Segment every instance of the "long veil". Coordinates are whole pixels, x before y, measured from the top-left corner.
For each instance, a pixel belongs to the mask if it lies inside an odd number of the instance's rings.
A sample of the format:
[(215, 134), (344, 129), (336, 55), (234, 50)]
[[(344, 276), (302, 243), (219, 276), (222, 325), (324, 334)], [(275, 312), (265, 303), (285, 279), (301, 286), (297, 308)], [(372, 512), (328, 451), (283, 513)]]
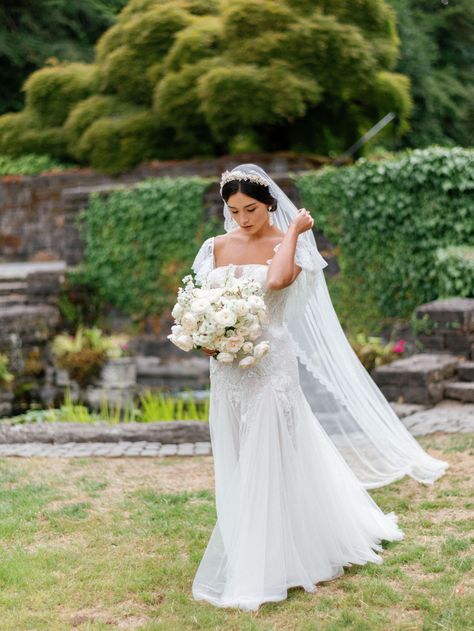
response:
[[(319, 252), (312, 230), (307, 230), (297, 238), (304, 243), (307, 259), (293, 284), (292, 293), (288, 300), (287, 324), (298, 358), (302, 389), (317, 419), (365, 488), (369, 489), (384, 486), (407, 475), (425, 484), (431, 484), (445, 472), (449, 463), (430, 456), (404, 426), (353, 350), (343, 330), (333, 306), (327, 287), (323, 270), (328, 264)], [(277, 210), (272, 214), (275, 225), (284, 232), (299, 211), (290, 199), (267, 173), (258, 165), (247, 163), (236, 166), (232, 171), (258, 174), (268, 181), (270, 192), (278, 202)], [(224, 201), (224, 227), (227, 233), (238, 227)]]

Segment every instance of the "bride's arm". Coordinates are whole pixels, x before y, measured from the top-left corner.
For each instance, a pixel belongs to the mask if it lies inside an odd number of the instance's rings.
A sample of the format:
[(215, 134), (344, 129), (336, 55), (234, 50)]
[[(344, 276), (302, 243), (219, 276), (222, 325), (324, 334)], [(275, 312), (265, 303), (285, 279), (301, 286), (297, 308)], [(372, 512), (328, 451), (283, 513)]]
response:
[(294, 260), (296, 247), (299, 234), (309, 229), (314, 225), (314, 221), (307, 211), (303, 208), (290, 224), (276, 252), (271, 261), (267, 275), (266, 284), (268, 289), (281, 289), (291, 284), (296, 278), (301, 271), (301, 267), (295, 264)]

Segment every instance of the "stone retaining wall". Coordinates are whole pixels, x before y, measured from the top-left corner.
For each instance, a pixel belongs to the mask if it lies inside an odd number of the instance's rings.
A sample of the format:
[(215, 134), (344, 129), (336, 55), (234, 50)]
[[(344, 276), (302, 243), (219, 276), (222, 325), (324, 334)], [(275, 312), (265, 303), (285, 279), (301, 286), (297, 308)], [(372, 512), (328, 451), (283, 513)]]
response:
[[(123, 185), (132, 185), (149, 177), (172, 176), (216, 176), (216, 181), (222, 172), (242, 162), (255, 162), (274, 176), (285, 174), (289, 171), (302, 171), (319, 167), (330, 160), (324, 157), (304, 157), (285, 152), (270, 154), (244, 154), (204, 160), (158, 161), (143, 164), (115, 178), (90, 169), (72, 169), (56, 173), (52, 172), (36, 176), (0, 176), (0, 262), (63, 260), (74, 266), (83, 258), (83, 245), (75, 224), (76, 214), (86, 205), (90, 192), (97, 190), (108, 191)], [(222, 207), (216, 186), (206, 203), (210, 213), (222, 213)]]

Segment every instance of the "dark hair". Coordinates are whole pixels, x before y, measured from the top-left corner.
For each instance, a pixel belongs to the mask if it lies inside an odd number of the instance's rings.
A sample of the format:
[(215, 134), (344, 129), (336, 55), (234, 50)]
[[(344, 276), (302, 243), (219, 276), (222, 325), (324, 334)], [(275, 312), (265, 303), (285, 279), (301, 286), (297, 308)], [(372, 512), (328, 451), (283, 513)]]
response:
[(230, 196), (235, 193), (241, 192), (271, 207), (269, 210), (273, 212), (277, 210), (277, 201), (270, 193), (268, 186), (247, 180), (232, 180), (224, 184), (221, 195), (224, 201), (227, 202)]

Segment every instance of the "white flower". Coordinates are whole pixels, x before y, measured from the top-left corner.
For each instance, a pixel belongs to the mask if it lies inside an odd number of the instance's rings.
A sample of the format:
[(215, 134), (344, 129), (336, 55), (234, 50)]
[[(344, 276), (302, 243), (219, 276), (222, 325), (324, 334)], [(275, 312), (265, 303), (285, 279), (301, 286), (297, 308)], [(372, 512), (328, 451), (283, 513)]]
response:
[(217, 323), (226, 326), (233, 326), (236, 322), (237, 318), (235, 313), (231, 310), (226, 308), (224, 308), (219, 311), (217, 311), (215, 315), (215, 319)]
[(268, 324), (269, 320), (268, 313), (265, 309), (263, 309), (258, 312), (259, 323), (263, 325)]
[(185, 333), (184, 329), (181, 325), (177, 324), (171, 326), (171, 329), (173, 336), (177, 336)]
[(174, 319), (180, 319), (184, 312), (183, 306), (178, 303), (176, 303), (173, 308), (172, 312), (171, 313)]
[(238, 316), (242, 316), (247, 314), (249, 310), (249, 308), (246, 301), (242, 299), (239, 299), (235, 301), (235, 310)]
[(270, 348), (270, 344), (268, 340), (265, 340), (254, 346), (254, 356), (258, 358), (262, 357), (268, 352)]
[(242, 346), (242, 348), (243, 352), (248, 353), (252, 353), (253, 349), (253, 343), (250, 341), (246, 341)]
[(265, 304), (263, 300), (260, 296), (256, 295), (250, 295), (247, 300), (248, 305), (252, 308), (261, 309), (265, 306)]
[(241, 368), (248, 368), (255, 364), (257, 359), (253, 356), (247, 356), (245, 357), (239, 361), (238, 366)]
[(206, 312), (210, 306), (210, 301), (206, 298), (195, 298), (191, 303), (191, 310), (196, 313), (198, 314)]
[(196, 330), (198, 321), (195, 315), (191, 312), (187, 312), (182, 316), (181, 323), (182, 326), (188, 334)]
[(244, 338), (239, 336), (233, 335), (235, 336), (230, 337), (226, 339), (225, 347), (226, 351), (233, 353), (235, 353), (239, 351), (242, 346), (244, 342)]
[(195, 344), (209, 348), (208, 345), (211, 340), (211, 336), (206, 334), (197, 334), (197, 333), (193, 336)]
[(235, 333), (243, 337), (245, 337), (248, 335), (249, 331), (249, 327), (248, 327), (244, 325), (238, 325), (236, 329)]
[(188, 335), (181, 334), (183, 335), (173, 336), (175, 335), (168, 336), (171, 341), (178, 347), (183, 350), (187, 352), (192, 349), (194, 344), (192, 338)]
[(216, 357), (217, 361), (224, 364), (230, 364), (234, 361), (234, 357), (231, 353), (223, 351), (223, 352), (218, 353)]

